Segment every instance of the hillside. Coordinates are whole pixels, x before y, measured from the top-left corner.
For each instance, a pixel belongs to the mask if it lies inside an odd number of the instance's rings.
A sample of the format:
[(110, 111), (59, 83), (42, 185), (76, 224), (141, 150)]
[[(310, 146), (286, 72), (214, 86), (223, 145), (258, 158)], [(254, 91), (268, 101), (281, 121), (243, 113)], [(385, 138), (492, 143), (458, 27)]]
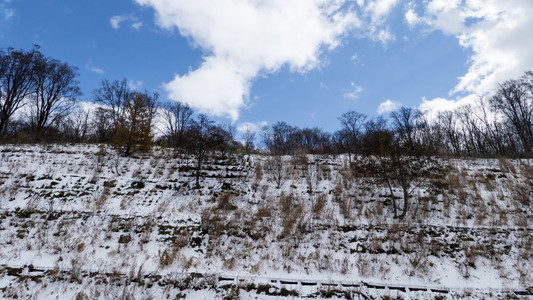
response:
[[(154, 149), (152, 153), (124, 158), (109, 147), (89, 145), (2, 145), (0, 152), (0, 296), (9, 299), (102, 299), (257, 298), (298, 297), (372, 299), (438, 298), (500, 298), (531, 297), (533, 290), (533, 162), (529, 160), (440, 158), (438, 175), (423, 180), (410, 199), (410, 209), (404, 219), (393, 219), (388, 189), (378, 177), (358, 172), (347, 155), (334, 156), (300, 155), (277, 157), (220, 153), (210, 156), (201, 173), (200, 188), (195, 187), (195, 158), (169, 149)], [(394, 186), (395, 197), (402, 191)]]

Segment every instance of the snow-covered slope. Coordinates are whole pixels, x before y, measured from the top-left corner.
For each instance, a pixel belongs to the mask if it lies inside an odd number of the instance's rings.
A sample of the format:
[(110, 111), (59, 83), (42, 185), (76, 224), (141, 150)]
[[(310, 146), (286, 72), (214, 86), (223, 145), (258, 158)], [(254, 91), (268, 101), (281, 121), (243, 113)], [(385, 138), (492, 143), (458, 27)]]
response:
[(355, 173), (347, 156), (287, 156), (280, 159), (257, 155), (218, 154), (211, 157), (202, 170), (200, 189), (195, 186), (195, 157), (157, 148), (151, 153), (129, 158), (120, 157), (109, 147), (80, 145), (20, 146), (0, 145), (0, 262), (1, 266), (0, 295), (6, 298), (24, 297), (35, 294), (37, 299), (111, 298), (125, 295), (140, 298), (182, 297), (207, 299), (238, 296), (242, 298), (296, 296), (355, 298), (362, 297), (486, 297), (511, 295), (526, 296), (533, 280), (533, 232), (532, 223), (533, 167), (531, 161), (499, 159), (469, 160), (441, 159), (443, 169), (439, 176), (427, 179), (413, 195), (409, 212), (404, 220), (393, 219), (388, 191), (379, 179)]

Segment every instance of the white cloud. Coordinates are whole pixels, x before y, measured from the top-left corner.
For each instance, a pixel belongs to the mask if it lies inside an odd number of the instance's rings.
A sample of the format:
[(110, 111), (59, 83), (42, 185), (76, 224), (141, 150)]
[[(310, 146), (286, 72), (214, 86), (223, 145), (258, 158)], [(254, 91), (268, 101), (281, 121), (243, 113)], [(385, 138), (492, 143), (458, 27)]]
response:
[(133, 29), (134, 28), (136, 30), (140, 30), (141, 26), (142, 28), (143, 23), (141, 22), (136, 22), (131, 25)]
[(129, 88), (132, 90), (137, 90), (142, 89), (143, 85), (144, 87), (144, 82), (140, 80), (134, 81), (136, 80), (130, 80), (128, 83)]
[(533, 25), (533, 2), (529, 0), (517, 0), (501, 1), (493, 0), (481, 1), (477, 0), (465, 1), (462, 5), (460, 0), (449, 1), (435, 0), (427, 3), (426, 14), (432, 27), (443, 32), (457, 37), (462, 47), (472, 50), (471, 63), (467, 73), (459, 78), (459, 82), (452, 92), (463, 92), (483, 94), (492, 90), (499, 82), (522, 75), (524, 71), (533, 69), (533, 39), (529, 38)]
[(387, 99), (387, 100), (381, 103), (376, 111), (380, 114), (388, 113), (396, 110), (400, 108), (402, 104), (399, 102), (394, 102), (389, 99)]
[(415, 9), (409, 8), (405, 13), (404, 17), (410, 27), (412, 27), (419, 23), (420, 21), (419, 17), (416, 14), (414, 10)]
[(411, 29), (415, 26), (421, 23), (427, 23), (425, 19), (417, 14), (415, 10), (415, 3), (411, 1), (406, 6), (406, 10), (404, 14), (404, 18), (408, 25)]
[(483, 1), (477, 0), (462, 1), (458, 0), (433, 0), (426, 3), (424, 15), (420, 17), (430, 28), (441, 31), (445, 34), (455, 36), (461, 46), (472, 51), (469, 61), (468, 72), (459, 78), (459, 83), (451, 90), (451, 96), (458, 95), (455, 99), (449, 100), (438, 98), (431, 100), (424, 100), (420, 109), (454, 108), (464, 104), (471, 104), (480, 95), (490, 94), (496, 88), (497, 84), (509, 79), (520, 77), (525, 71), (533, 69), (533, 39), (529, 38), (533, 25), (533, 1), (527, 0), (510, 0), (506, 1), (490, 0)]
[(462, 106), (469, 105), (473, 107), (478, 107), (479, 103), (479, 96), (472, 94), (463, 97), (459, 97), (455, 99), (436, 98), (429, 100), (423, 98), (422, 102), (419, 106), (420, 111), (424, 112), (427, 117), (431, 120), (434, 120), (437, 116), (439, 112), (454, 110)]
[(368, 1), (365, 7), (364, 5), (364, 10), (369, 13), (372, 19), (372, 23), (376, 24), (378, 23), (382, 23), (385, 18), (389, 15), (394, 6), (400, 1), (396, 0), (375, 0), (373, 1)]
[(132, 22), (131, 27), (137, 30), (139, 30), (143, 24), (142, 22), (138, 22), (138, 18), (130, 14), (123, 14), (125, 15), (120, 15), (112, 16), (110, 19), (110, 23), (112, 27), (116, 30), (120, 28), (122, 22)]
[(356, 85), (353, 81), (349, 84), (351, 85), (350, 89), (345, 90), (344, 94), (343, 95), (344, 98), (355, 100), (359, 97), (359, 94), (365, 89), (361, 86)]
[(13, 9), (3, 9), (4, 19), (6, 21), (10, 20), (15, 14), (15, 10)]
[(90, 62), (85, 65), (85, 68), (95, 73), (99, 74), (103, 74), (105, 73), (104, 70), (98, 67), (93, 66), (91, 62)]
[(162, 27), (168, 29), (178, 28), (181, 35), (188, 37), (198, 47), (207, 53), (201, 66), (184, 75), (176, 75), (175, 79), (165, 85), (171, 99), (183, 101), (205, 113), (237, 119), (241, 108), (245, 107), (247, 103), (251, 84), (256, 77), (273, 73), (286, 65), (293, 72), (306, 72), (319, 66), (321, 53), (326, 49), (332, 49), (340, 45), (342, 36), (351, 29), (360, 26), (360, 22), (356, 15), (346, 8), (348, 0), (308, 0), (290, 1), (282, 0), (260, 1), (227, 0), (211, 1), (207, 0), (185, 1), (161, 0), (136, 0), (138, 4), (151, 6), (156, 10), (158, 24)]
[(252, 122), (244, 122), (237, 126), (237, 131), (242, 134), (248, 131), (259, 133), (261, 128), (269, 124), (265, 121), (261, 121), (263, 122), (250, 123)]
[(361, 60), (360, 59), (357, 53), (354, 53), (351, 58), (350, 60), (355, 63), (357, 63)]
[(115, 29), (119, 29), (120, 27), (120, 23), (126, 20), (126, 16), (117, 15), (110, 18), (110, 22), (111, 26)]
[(395, 40), (395, 36), (391, 33), (389, 29), (388, 28), (386, 29), (382, 29), (378, 31), (377, 35), (375, 35), (374, 39), (379, 41), (384, 45), (385, 45), (389, 42)]
[(89, 71), (91, 71), (98, 74), (103, 74), (105, 73), (103, 69), (97, 67), (93, 67), (89, 69), (91, 70)]
[(398, 0), (373, 0), (369, 1), (363, 1), (359, 4), (362, 9), (362, 13), (364, 17), (364, 27), (363, 35), (375, 41), (381, 42), (385, 46), (391, 41), (395, 40), (395, 36), (391, 32), (389, 28), (383, 26), (393, 9), (399, 2)]
[(0, 20), (3, 21), (8, 21), (12, 19), (15, 15), (15, 10), (11, 8), (8, 7), (8, 6), (11, 1), (3, 0), (4, 1), (0, 1)]

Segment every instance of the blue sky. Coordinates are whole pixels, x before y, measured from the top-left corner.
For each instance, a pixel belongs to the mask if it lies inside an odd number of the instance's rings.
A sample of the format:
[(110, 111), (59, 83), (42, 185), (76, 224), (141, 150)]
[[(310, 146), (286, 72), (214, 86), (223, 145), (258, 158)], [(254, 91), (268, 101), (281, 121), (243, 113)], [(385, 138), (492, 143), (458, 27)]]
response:
[(0, 46), (30, 49), (33, 43), (39, 44), (43, 53), (66, 62), (79, 68), (83, 99), (90, 100), (92, 90), (98, 87), (101, 80), (127, 78), (133, 87), (160, 91), (163, 99), (180, 100), (220, 121), (233, 121), (236, 126), (251, 126), (283, 121), (302, 127), (320, 127), (328, 131), (339, 129), (338, 116), (349, 110), (356, 110), (372, 116), (385, 115), (400, 105), (436, 111), (474, 102), (475, 98), (493, 90), (497, 82), (520, 76), (524, 71), (533, 69), (533, 43), (529, 37), (533, 24), (533, 4), (530, 0), (487, 1), (311, 0), (276, 0), (262, 1), (240, 0), (197, 0), (193, 1), (153, 0), (76, 1), (42, 0), (0, 0)]

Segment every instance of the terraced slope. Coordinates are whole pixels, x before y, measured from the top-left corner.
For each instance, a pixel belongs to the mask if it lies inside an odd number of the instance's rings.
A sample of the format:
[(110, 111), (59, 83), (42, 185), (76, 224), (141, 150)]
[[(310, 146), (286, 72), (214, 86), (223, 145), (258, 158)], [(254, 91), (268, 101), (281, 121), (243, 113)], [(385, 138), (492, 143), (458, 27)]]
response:
[[(378, 177), (358, 173), (346, 156), (298, 156), (278, 158), (218, 153), (210, 158), (201, 172), (201, 188), (195, 188), (195, 157), (157, 148), (152, 153), (130, 158), (119, 157), (111, 148), (84, 145), (24, 146), (0, 146), (0, 263), (1, 267), (0, 294), (5, 298), (23, 298), (36, 294), (38, 299), (54, 298), (58, 295), (106, 299), (121, 296), (158, 299), (169, 297), (210, 298), (237, 297), (241, 298), (295, 296), (355, 298), (384, 298), (529, 297), (533, 280), (533, 235), (532, 223), (533, 167), (529, 160), (442, 160), (440, 176), (425, 179), (411, 199), (411, 209), (404, 220), (393, 219), (390, 194)], [(395, 196), (401, 195), (400, 189), (394, 189)]]

